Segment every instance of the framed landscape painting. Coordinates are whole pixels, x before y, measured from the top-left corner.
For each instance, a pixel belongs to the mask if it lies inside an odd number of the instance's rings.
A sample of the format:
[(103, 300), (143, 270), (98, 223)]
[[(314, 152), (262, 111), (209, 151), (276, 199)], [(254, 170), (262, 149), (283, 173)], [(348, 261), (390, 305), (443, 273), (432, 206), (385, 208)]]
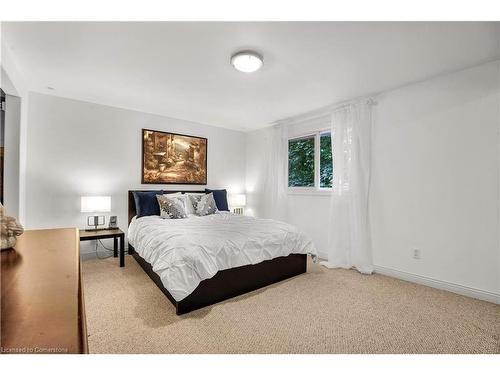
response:
[(142, 132), (142, 184), (192, 184), (207, 185), (207, 138), (143, 129)]

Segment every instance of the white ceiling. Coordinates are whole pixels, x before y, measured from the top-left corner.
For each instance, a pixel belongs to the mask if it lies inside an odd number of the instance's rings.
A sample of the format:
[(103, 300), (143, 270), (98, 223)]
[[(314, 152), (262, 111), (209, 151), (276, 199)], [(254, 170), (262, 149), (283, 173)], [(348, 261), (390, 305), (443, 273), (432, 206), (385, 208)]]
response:
[[(2, 41), (33, 91), (158, 114), (213, 125), (242, 130), (250, 130), (268, 125), (274, 121), (355, 97), (388, 89), (497, 58), (499, 54), (499, 30), (496, 23), (456, 23), (282, 22), (226, 23), (218, 22), (104, 23), (84, 22), (62, 23), (46, 22), (12, 23), (2, 23)], [(264, 55), (264, 67), (255, 74), (238, 73), (229, 63), (230, 55), (239, 49), (254, 49)], [(52, 92), (46, 86), (55, 87)]]

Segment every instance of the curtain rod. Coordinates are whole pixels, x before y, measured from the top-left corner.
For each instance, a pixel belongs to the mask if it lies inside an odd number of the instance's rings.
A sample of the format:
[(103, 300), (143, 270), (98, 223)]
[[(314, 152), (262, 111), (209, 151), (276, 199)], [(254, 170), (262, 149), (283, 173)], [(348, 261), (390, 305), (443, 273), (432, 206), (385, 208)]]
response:
[(373, 94), (335, 103), (315, 110), (304, 113), (300, 115), (290, 117), (279, 120), (272, 123), (271, 126), (282, 124), (293, 124), (302, 122), (318, 118), (329, 115), (333, 112), (337, 111), (350, 105), (353, 105), (361, 102), (366, 101), (366, 104), (374, 106), (378, 104), (375, 98), (378, 94)]

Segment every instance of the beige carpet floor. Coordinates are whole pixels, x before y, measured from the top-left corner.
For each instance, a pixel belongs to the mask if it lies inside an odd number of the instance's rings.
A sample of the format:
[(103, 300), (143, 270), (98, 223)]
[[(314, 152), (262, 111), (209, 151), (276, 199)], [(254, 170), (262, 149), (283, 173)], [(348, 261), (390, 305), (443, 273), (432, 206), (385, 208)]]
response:
[(131, 257), (127, 256), (127, 266), (119, 269), (117, 259), (83, 261), (83, 277), (90, 352), (95, 353), (500, 353), (500, 306), (380, 275), (364, 276), (352, 270), (329, 270), (317, 265), (309, 264), (308, 273), (259, 290), (179, 317), (168, 300)]

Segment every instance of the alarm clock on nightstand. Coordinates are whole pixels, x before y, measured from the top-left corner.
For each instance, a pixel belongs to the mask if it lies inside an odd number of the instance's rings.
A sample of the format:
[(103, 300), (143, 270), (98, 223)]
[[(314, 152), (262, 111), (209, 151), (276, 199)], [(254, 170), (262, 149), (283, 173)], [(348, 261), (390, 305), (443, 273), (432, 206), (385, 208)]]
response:
[(117, 216), (110, 216), (109, 223), (109, 227), (110, 229), (114, 229), (118, 228), (117, 221)]

